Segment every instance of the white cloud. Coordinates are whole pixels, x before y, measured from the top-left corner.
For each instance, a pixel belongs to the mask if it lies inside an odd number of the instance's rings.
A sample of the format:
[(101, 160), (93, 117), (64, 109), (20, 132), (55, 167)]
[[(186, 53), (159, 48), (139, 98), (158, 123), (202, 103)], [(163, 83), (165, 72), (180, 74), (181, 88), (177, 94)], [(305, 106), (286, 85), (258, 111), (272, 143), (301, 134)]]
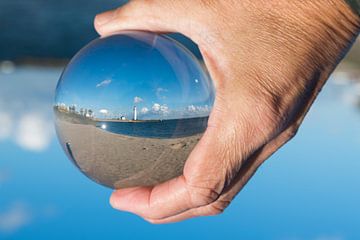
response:
[(154, 103), (153, 107), (152, 105), (152, 110), (155, 112), (159, 112), (161, 107), (161, 105), (157, 103)]
[(138, 103), (142, 102), (144, 100), (140, 97), (136, 96), (135, 98), (134, 96), (134, 102), (135, 104)]
[(210, 108), (208, 105), (200, 106), (190, 105), (187, 107), (187, 111), (191, 113), (209, 113), (211, 109)]
[(162, 105), (160, 108), (160, 111), (163, 113), (169, 113), (169, 109), (166, 105)]
[(1, 62), (0, 63), (0, 72), (4, 74), (11, 74), (15, 71), (16, 67), (14, 63), (10, 61), (3, 61)]
[[(52, 107), (52, 103), (54, 96), (57, 81), (63, 69), (59, 67), (54, 68), (50, 67), (35, 67), (31, 66), (17, 67), (14, 72), (6, 75), (0, 70), (0, 80), (1, 84), (0, 91), (0, 140), (12, 141), (20, 147), (26, 150), (35, 151), (45, 150), (45, 146), (48, 146), (54, 135), (52, 117), (53, 119)], [(34, 119), (27, 124), (26, 116), (36, 116), (29, 118)], [(9, 73), (9, 64), (5, 63), (5, 71)], [(39, 123), (33, 123), (35, 122), (39, 120)], [(35, 125), (35, 128), (29, 125)], [(29, 144), (32, 140), (34, 143)], [(43, 127), (38, 127), (40, 125)], [(34, 133), (29, 133), (33, 131)]]
[(188, 111), (191, 112), (195, 112), (196, 111), (196, 107), (193, 105), (189, 105), (187, 108)]
[(18, 145), (25, 149), (33, 151), (42, 151), (46, 149), (50, 143), (53, 133), (53, 126), (51, 121), (46, 119), (40, 115), (35, 113), (31, 113), (21, 117), (16, 130), (15, 136), (15, 140)]
[(0, 214), (0, 232), (7, 233), (11, 233), (25, 226), (30, 223), (32, 217), (29, 209), (22, 203), (15, 203), (8, 209), (4, 212)]
[(157, 104), (159, 103), (154, 103), (152, 107), (152, 112), (156, 114), (168, 114), (169, 112), (169, 107), (164, 104), (165, 105)]
[(100, 112), (98, 113), (105, 114), (105, 115), (108, 114), (109, 111), (106, 109), (102, 109), (98, 111)]
[(146, 107), (143, 107), (141, 110), (142, 115), (143, 114), (147, 114), (149, 111), (150, 110)]
[(205, 106), (198, 106), (197, 109), (199, 112), (210, 112), (211, 109), (210, 108), (208, 105), (203, 105)]
[(12, 118), (11, 117), (8, 113), (2, 112), (0, 112), (0, 140), (3, 140), (10, 137), (12, 132), (13, 124)]
[(112, 80), (110, 79), (106, 79), (108, 80), (105, 80), (101, 82), (96, 85), (96, 88), (108, 86), (110, 83), (111, 85)]

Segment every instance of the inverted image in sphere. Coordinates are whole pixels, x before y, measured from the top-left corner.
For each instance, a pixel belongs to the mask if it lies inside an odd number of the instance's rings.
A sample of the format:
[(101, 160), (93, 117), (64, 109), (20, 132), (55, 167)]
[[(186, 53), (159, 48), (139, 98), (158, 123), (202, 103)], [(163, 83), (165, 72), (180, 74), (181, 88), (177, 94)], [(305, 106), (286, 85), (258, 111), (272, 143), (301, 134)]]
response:
[(54, 106), (56, 130), (61, 144), (69, 159), (88, 177), (101, 184), (115, 189), (138, 186), (152, 186), (182, 174), (184, 164), (188, 156), (206, 129), (209, 114), (214, 103), (214, 92), (212, 83), (199, 61), (185, 47), (168, 37), (148, 32), (126, 31), (112, 36), (96, 39), (80, 51), (71, 61), (64, 71), (58, 83)]

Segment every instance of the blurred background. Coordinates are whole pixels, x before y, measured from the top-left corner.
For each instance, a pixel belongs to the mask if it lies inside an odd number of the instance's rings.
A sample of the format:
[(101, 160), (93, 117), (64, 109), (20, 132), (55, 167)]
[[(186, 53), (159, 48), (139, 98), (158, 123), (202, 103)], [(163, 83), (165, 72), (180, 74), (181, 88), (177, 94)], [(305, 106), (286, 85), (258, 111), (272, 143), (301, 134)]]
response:
[[(107, 204), (111, 191), (88, 180), (68, 161), (56, 139), (53, 126), (52, 105), (55, 86), (64, 67), (71, 57), (82, 47), (97, 36), (92, 25), (94, 16), (98, 13), (118, 6), (125, 1), (99, 0), (56, 1), (52, 0), (0, 0), (0, 239), (135, 239), (139, 238), (162, 239), (202, 238), (207, 239), (269, 239), (300, 240), (304, 239), (327, 240), (360, 239), (360, 173), (360, 44), (358, 40), (347, 57), (339, 66), (318, 98), (295, 139), (284, 147), (266, 162), (223, 215), (190, 220), (181, 223), (159, 226), (149, 224), (134, 215), (115, 211)], [(174, 36), (200, 57), (197, 48), (187, 38)]]

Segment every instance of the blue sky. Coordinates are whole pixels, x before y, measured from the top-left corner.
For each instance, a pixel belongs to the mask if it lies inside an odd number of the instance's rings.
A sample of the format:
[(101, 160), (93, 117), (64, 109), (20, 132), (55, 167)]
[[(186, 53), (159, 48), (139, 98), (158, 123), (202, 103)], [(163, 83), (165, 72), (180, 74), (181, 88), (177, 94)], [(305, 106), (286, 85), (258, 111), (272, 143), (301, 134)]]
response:
[(360, 162), (360, 112), (355, 103), (360, 96), (359, 84), (351, 84), (347, 81), (341, 81), (341, 76), (329, 82), (314, 105), (296, 137), (268, 160), (259, 170), (222, 216), (206, 217), (168, 225), (151, 225), (134, 215), (113, 210), (107, 201), (112, 191), (93, 182), (86, 177), (69, 161), (58, 143), (52, 127), (52, 94), (61, 69), (20, 68), (10, 75), (0, 74), (0, 153), (0, 239), (107, 239), (201, 239), (292, 240), (360, 240), (359, 226), (360, 202), (359, 176)]
[(68, 67), (63, 74), (61, 83), (58, 88), (57, 104), (63, 103), (69, 106), (74, 104), (79, 108), (91, 108), (98, 117), (103, 117), (99, 112), (102, 108), (109, 111), (108, 117), (123, 115), (131, 119), (133, 105), (137, 106), (140, 118), (145, 119), (161, 119), (203, 116), (209, 115), (214, 98), (214, 92), (210, 81), (199, 63), (185, 50), (165, 38), (143, 33), (142, 35), (134, 34), (130, 37), (124, 36), (111, 37), (103, 41), (97, 40), (80, 52)]

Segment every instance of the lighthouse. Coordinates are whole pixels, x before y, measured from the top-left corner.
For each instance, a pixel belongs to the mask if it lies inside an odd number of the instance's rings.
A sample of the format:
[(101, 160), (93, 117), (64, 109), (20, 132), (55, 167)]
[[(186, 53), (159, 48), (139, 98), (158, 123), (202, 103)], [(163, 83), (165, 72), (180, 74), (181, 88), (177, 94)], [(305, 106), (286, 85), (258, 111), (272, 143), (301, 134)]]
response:
[(137, 119), (137, 108), (138, 107), (134, 106), (133, 111), (133, 120), (136, 121)]

